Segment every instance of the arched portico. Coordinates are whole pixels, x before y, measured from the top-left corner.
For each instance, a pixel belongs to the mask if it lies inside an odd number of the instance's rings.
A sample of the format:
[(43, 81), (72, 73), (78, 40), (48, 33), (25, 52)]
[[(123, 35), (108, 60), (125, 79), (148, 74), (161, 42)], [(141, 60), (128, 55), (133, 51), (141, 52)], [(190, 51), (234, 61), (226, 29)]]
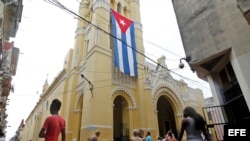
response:
[(129, 141), (130, 136), (133, 125), (132, 126), (133, 116), (133, 110), (136, 109), (136, 105), (134, 97), (133, 97), (131, 92), (125, 88), (121, 87), (117, 87), (119, 88), (115, 88), (112, 92), (113, 108), (113, 137), (114, 141)]
[(159, 136), (164, 137), (165, 137), (165, 135), (168, 130), (172, 130), (175, 134), (177, 134), (180, 127), (180, 124), (182, 116), (182, 109), (184, 108), (184, 104), (183, 102), (179, 96), (174, 90), (173, 87), (172, 87), (165, 83), (160, 83), (162, 84), (157, 85), (153, 91), (152, 92), (153, 99), (154, 109), (157, 113), (156, 115), (157, 115), (158, 124)]

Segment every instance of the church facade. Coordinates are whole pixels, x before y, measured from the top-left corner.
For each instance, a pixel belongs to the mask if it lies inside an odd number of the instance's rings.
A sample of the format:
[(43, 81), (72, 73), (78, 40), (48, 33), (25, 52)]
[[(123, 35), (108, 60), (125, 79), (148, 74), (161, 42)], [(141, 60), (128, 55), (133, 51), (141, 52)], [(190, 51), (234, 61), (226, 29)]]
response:
[[(159, 136), (164, 137), (168, 130), (172, 130), (176, 135), (179, 133), (182, 116), (182, 112), (185, 106), (193, 106), (198, 112), (202, 114), (202, 107), (204, 107), (204, 98), (201, 90), (189, 87), (183, 80), (176, 80), (171, 76), (171, 72), (167, 67), (164, 56), (160, 57), (155, 64), (148, 62), (144, 53), (142, 24), (140, 18), (140, 5), (139, 0), (82, 0), (79, 7), (79, 14), (81, 17), (77, 25), (74, 48), (69, 50), (64, 61), (64, 66), (62, 70), (50, 85), (46, 81), (43, 88), (43, 91), (38, 102), (25, 121), (25, 126), (22, 130), (20, 136), (20, 141), (25, 141), (29, 140), (36, 141), (43, 140), (38, 138), (38, 134), (46, 117), (50, 115), (49, 108), (51, 101), (56, 98), (62, 100), (62, 106), (59, 114), (64, 117), (66, 121), (66, 141), (86, 141), (97, 130), (101, 131), (100, 141), (118, 141), (129, 140), (133, 135), (131, 130), (141, 128), (146, 132), (150, 131), (154, 141)], [(133, 21), (136, 47), (136, 76), (131, 76), (124, 73), (115, 65), (115, 49), (114, 40), (118, 40), (116, 35), (112, 32), (112, 9), (123, 16)]]

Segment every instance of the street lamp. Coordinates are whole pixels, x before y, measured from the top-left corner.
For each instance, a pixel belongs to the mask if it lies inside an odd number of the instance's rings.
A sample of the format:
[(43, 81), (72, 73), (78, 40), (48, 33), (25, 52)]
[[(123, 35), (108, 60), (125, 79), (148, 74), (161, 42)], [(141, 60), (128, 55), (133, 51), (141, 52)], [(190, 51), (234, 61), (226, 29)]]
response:
[(92, 97), (93, 97), (93, 91), (94, 85), (82, 74), (81, 73), (81, 77), (86, 80), (89, 84)]
[(184, 63), (182, 63), (182, 60), (186, 60), (184, 61), (189, 62), (191, 60), (191, 56), (186, 56), (188, 57), (184, 57), (180, 59), (179, 68), (182, 68), (180, 69), (184, 68)]

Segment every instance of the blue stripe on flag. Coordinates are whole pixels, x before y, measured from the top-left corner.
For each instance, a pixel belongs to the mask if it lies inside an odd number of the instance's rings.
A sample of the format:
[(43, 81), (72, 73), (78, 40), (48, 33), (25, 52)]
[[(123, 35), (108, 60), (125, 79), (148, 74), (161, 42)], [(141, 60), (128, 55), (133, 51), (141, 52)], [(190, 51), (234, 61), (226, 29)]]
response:
[[(113, 41), (114, 39), (114, 58), (115, 66), (118, 67), (119, 67), (119, 59), (118, 55), (117, 44), (118, 40), (114, 38)], [(112, 31), (114, 36), (116, 36), (117, 35), (116, 30), (116, 25), (117, 27), (116, 23), (115, 18), (113, 14), (111, 14), (112, 20)]]
[(133, 68), (134, 72), (134, 76), (137, 76), (138, 75), (137, 70), (137, 66), (136, 51), (136, 45), (135, 38), (134, 34), (135, 36), (134, 29), (134, 21), (131, 25), (130, 31), (131, 35), (130, 33), (131, 37), (130, 35), (131, 39), (131, 45), (133, 57), (134, 62), (133, 60), (133, 65), (132, 63), (134, 70)]
[(129, 56), (128, 52), (128, 48), (127, 43), (126, 34), (122, 34), (122, 42), (123, 40), (122, 47), (122, 55), (123, 65), (124, 73), (130, 75), (129, 60), (128, 62), (129, 57), (128, 54)]

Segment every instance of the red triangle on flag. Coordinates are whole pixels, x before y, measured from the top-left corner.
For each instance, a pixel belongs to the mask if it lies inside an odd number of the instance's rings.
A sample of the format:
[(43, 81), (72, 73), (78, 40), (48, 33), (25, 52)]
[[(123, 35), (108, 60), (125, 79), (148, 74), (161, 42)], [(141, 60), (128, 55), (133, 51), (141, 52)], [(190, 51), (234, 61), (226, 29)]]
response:
[(117, 12), (111, 9), (114, 16), (116, 20), (116, 21), (118, 24), (123, 34), (124, 33), (125, 33), (130, 26), (132, 22), (131, 20), (121, 15)]

